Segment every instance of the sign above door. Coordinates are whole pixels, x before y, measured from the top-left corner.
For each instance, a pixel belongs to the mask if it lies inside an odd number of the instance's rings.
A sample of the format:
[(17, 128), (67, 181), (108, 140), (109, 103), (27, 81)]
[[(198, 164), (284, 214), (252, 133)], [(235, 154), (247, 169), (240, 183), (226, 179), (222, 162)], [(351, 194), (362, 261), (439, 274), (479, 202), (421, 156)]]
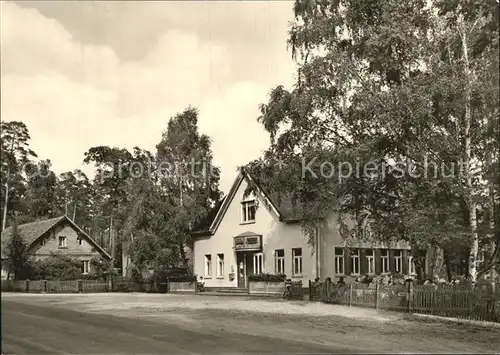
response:
[(237, 251), (261, 251), (262, 249), (262, 236), (260, 235), (242, 235), (234, 237), (234, 249)]

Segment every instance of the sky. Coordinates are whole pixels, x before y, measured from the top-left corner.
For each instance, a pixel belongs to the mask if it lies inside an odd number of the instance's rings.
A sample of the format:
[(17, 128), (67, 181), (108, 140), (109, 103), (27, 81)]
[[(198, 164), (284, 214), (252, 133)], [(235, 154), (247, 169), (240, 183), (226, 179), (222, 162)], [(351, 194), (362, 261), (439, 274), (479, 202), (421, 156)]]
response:
[(169, 119), (189, 106), (199, 108), (199, 131), (210, 136), (215, 162), (222, 170), (220, 187), (226, 194), (237, 174), (236, 168), (258, 158), (269, 145), (269, 136), (257, 121), (259, 104), (267, 102), (269, 91), (277, 85), (292, 86), (295, 67), (286, 43), (289, 24), (293, 19), (293, 1), (207, 1), (149, 2), (119, 1), (107, 2), (33, 1), (7, 2), (1, 1), (1, 119), (5, 121), (23, 121), (31, 133), (30, 145), (41, 159), (50, 159), (56, 174), (80, 168), (92, 177), (92, 167), (83, 166), (84, 153), (92, 146), (105, 145), (131, 149), (137, 146), (154, 152)]

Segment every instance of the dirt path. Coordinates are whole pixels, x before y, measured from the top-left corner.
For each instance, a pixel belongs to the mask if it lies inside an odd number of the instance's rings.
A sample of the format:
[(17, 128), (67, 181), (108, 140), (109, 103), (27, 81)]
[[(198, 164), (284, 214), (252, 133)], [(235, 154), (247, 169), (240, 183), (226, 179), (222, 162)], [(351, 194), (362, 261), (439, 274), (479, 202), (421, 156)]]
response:
[(280, 300), (249, 299), (238, 297), (214, 297), (187, 295), (122, 294), (46, 295), (2, 294), (2, 298), (13, 297), (19, 301), (38, 304), (43, 303), (69, 309), (77, 309), (85, 312), (123, 316), (163, 323), (174, 323), (191, 328), (215, 327), (222, 330), (257, 336), (273, 336), (277, 338), (351, 349), (361, 352), (377, 352), (410, 353), (420, 352), (443, 353), (465, 352), (470, 353), (495, 353), (500, 349), (500, 330), (468, 325), (436, 322), (426, 322), (408, 319), (402, 314), (308, 302), (284, 302)]

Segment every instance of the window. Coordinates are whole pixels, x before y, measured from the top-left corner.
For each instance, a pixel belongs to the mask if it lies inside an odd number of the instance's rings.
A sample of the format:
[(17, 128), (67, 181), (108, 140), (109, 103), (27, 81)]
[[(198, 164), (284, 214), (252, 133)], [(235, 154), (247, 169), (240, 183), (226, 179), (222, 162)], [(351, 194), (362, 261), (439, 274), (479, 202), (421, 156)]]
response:
[(40, 242), (41, 246), (44, 246), (46, 244), (46, 240), (44, 237), (43, 240), (42, 238)]
[(400, 250), (395, 250), (394, 253), (395, 271), (397, 273), (402, 273), (402, 251)]
[(205, 255), (205, 277), (211, 277), (212, 275), (212, 259), (210, 254), (206, 254), (208, 255)]
[(217, 277), (220, 278), (224, 277), (224, 254), (217, 254)]
[(82, 260), (82, 266), (81, 271), (82, 269), (82, 274), (88, 274), (89, 272), (89, 262), (88, 260), (84, 260), (83, 262)]
[(338, 275), (343, 275), (344, 273), (344, 249), (342, 248), (335, 248), (335, 274)]
[(82, 238), (80, 237), (77, 238), (77, 243), (78, 245), (82, 245)]
[(388, 250), (386, 249), (382, 249), (381, 252), (381, 268), (382, 268), (381, 272), (384, 273), (388, 273), (389, 271), (389, 259)]
[(366, 250), (367, 266), (367, 273), (370, 274), (375, 274), (375, 264), (374, 253), (373, 249), (368, 249)]
[(302, 274), (302, 249), (300, 248), (293, 248), (292, 251), (293, 273), (292, 271), (293, 276), (301, 276)]
[(409, 275), (416, 275), (415, 263), (414, 262), (413, 256), (409, 256), (408, 259), (408, 267)]
[(255, 220), (255, 214), (256, 210), (255, 201), (254, 200), (250, 201), (247, 201), (242, 203), (242, 221), (243, 223), (256, 221)]
[(278, 250), (275, 250), (275, 261), (276, 265), (275, 266), (275, 273), (278, 274), (284, 274), (285, 266), (285, 257), (283, 248)]
[(360, 273), (360, 253), (359, 249), (352, 249), (351, 252), (351, 274), (355, 275), (359, 275)]
[(58, 243), (59, 248), (66, 248), (67, 246), (67, 237), (63, 236), (59, 236)]
[(261, 274), (263, 269), (263, 254), (261, 253), (258, 253), (254, 254), (254, 266), (254, 274)]

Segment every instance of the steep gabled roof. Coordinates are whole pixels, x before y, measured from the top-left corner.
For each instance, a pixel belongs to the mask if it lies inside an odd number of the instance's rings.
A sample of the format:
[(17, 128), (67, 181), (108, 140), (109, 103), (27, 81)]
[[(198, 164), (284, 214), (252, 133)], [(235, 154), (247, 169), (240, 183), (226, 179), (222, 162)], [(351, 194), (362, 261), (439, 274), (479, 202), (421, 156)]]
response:
[[(62, 216), (60, 217), (37, 221), (20, 225), (17, 227), (19, 233), (28, 245), (30, 247), (41, 237), (61, 223), (65, 223), (69, 224), (106, 258), (111, 260), (111, 256), (96, 242), (86, 233), (71, 220), (66, 216)], [(6, 258), (5, 250), (12, 236), (13, 227), (7, 227), (1, 234), (1, 241), (2, 251), (1, 255), (2, 259)]]
[(247, 172), (245, 169), (241, 169), (237, 177), (233, 183), (228, 195), (211, 210), (204, 221), (194, 229), (193, 236), (199, 236), (212, 235), (216, 230), (223, 218), (226, 212), (241, 184), (246, 178), (248, 182), (252, 182), (263, 196), (263, 197), (267, 199), (271, 207), (279, 217), (280, 221), (287, 223), (297, 222), (301, 220), (301, 208), (297, 205), (293, 204), (293, 200), (290, 194), (279, 195), (278, 193), (270, 194), (261, 187), (261, 183)]

